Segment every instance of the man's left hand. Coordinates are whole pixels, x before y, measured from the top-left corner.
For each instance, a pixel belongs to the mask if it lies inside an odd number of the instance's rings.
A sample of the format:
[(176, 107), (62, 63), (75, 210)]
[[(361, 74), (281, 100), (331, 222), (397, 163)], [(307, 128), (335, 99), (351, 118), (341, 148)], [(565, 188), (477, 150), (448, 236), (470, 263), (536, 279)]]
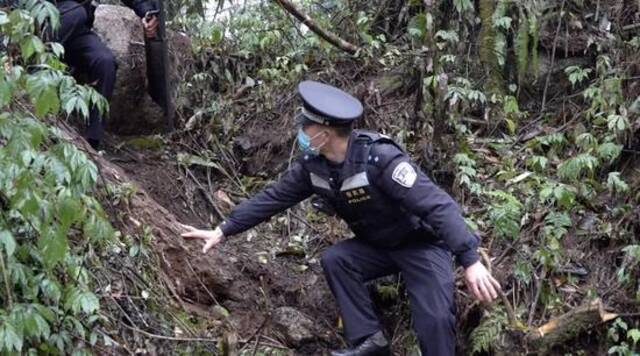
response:
[(482, 263), (479, 261), (466, 268), (464, 272), (466, 284), (478, 300), (485, 302), (490, 302), (497, 298), (498, 294), (497, 291), (501, 288), (498, 282), (490, 273)]
[(157, 33), (157, 29), (159, 24), (159, 20), (157, 15), (154, 15), (150, 16), (146, 16), (142, 18), (142, 22), (145, 36), (147, 38), (155, 38)]

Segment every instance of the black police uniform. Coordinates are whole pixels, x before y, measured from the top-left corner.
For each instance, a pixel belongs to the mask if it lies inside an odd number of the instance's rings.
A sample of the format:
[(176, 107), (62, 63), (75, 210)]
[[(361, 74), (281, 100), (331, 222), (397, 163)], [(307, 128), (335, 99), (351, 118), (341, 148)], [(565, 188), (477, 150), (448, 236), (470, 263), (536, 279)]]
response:
[[(304, 155), (289, 168), (279, 181), (236, 207), (221, 227), (225, 236), (237, 234), (252, 227), (314, 194), (321, 196), (332, 205), (338, 216), (344, 219), (355, 234), (355, 238), (340, 242), (324, 251), (321, 261), (326, 277), (339, 306), (343, 320), (347, 339), (354, 344), (379, 331), (380, 327), (365, 282), (393, 273), (401, 272), (409, 294), (414, 323), (423, 355), (454, 355), (455, 337), (454, 278), (450, 250), (462, 266), (467, 267), (479, 260), (476, 250), (479, 239), (467, 230), (459, 208), (449, 195), (439, 188), (414, 164), (406, 153), (388, 137), (372, 132), (356, 130), (350, 136), (345, 161), (339, 165), (333, 164), (321, 156), (315, 157)], [(324, 117), (330, 124), (331, 118), (307, 105), (313, 98), (323, 95), (322, 87), (311, 86), (311, 92), (305, 90), (304, 81), (300, 87), (300, 93), (304, 100), (306, 109), (316, 111), (309, 116)], [(327, 107), (343, 107), (338, 98), (334, 98)]]
[[(92, 29), (95, 9), (90, 1), (72, 1), (67, 0), (56, 2), (61, 15), (60, 27), (54, 35), (54, 39), (62, 44), (65, 50), (65, 61), (71, 66), (79, 69), (89, 75), (89, 81), (94, 84), (95, 89), (109, 101), (115, 85), (117, 65), (112, 53)], [(99, 141), (104, 137), (103, 121), (96, 108), (91, 108), (89, 124), (85, 136), (89, 139)], [(124, 4), (133, 9), (138, 16), (142, 17), (149, 11), (155, 9), (154, 2), (147, 0), (123, 0)]]

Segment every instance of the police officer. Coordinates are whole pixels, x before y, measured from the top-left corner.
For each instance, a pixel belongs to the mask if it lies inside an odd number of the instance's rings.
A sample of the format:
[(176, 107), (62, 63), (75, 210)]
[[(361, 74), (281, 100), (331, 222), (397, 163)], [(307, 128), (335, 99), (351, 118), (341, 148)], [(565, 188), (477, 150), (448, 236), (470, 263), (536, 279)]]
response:
[[(89, 75), (89, 79), (97, 91), (109, 101), (113, 92), (116, 75), (117, 64), (112, 53), (92, 29), (93, 24), (95, 7), (90, 0), (63, 0), (56, 3), (61, 16), (60, 27), (54, 35), (54, 40), (61, 43), (65, 50), (65, 61), (71, 66), (80, 69)], [(154, 38), (158, 25), (157, 16), (144, 16), (157, 8), (151, 0), (123, 0), (124, 4), (133, 9), (142, 20), (145, 36)], [(97, 108), (91, 108), (89, 122), (85, 135), (88, 141), (94, 148), (98, 148), (104, 135), (103, 120)]]
[(478, 238), (467, 230), (459, 208), (449, 195), (434, 184), (392, 139), (376, 133), (351, 129), (352, 122), (362, 116), (363, 108), (359, 101), (338, 88), (312, 81), (299, 83), (298, 92), (304, 103), (299, 115), (300, 127), (297, 138), (303, 154), (287, 171), (277, 183), (238, 205), (224, 222), (213, 231), (200, 230), (185, 225), (184, 238), (203, 240), (205, 253), (227, 237), (244, 231), (314, 194), (322, 197), (349, 226), (356, 236), (330, 247), (322, 254), (321, 263), (328, 283), (336, 299), (343, 319), (345, 335), (352, 348), (335, 351), (331, 355), (389, 355), (389, 344), (383, 335), (365, 282), (400, 271), (406, 285), (410, 300), (414, 325), (423, 355), (445, 356), (454, 354), (455, 336), (454, 280), (451, 252), (465, 269), (466, 283), (480, 301), (492, 301), (497, 295), (498, 283), (480, 262), (477, 252)]

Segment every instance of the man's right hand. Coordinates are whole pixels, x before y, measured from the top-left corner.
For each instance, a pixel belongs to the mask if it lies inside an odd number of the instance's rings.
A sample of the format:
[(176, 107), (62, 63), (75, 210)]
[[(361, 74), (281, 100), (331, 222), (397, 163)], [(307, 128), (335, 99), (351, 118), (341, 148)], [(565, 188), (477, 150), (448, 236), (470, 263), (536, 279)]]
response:
[(202, 240), (204, 244), (201, 252), (206, 253), (212, 248), (218, 244), (223, 241), (224, 237), (222, 230), (218, 227), (214, 230), (201, 230), (191, 226), (182, 224), (180, 225), (187, 231), (181, 234), (183, 238), (191, 240)]
[(153, 14), (151, 15), (147, 14), (142, 18), (142, 22), (145, 36), (147, 38), (155, 38), (157, 34), (157, 30), (159, 25), (159, 20), (157, 14)]

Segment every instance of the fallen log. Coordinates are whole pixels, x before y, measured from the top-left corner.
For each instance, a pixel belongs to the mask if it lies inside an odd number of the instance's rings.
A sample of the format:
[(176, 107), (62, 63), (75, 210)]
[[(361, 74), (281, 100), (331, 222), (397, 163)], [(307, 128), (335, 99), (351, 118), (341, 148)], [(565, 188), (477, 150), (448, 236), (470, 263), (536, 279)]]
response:
[(618, 314), (606, 312), (601, 299), (595, 299), (560, 316), (552, 319), (543, 325), (530, 331), (525, 337), (526, 340), (532, 349), (541, 350), (548, 350), (555, 346), (565, 342), (573, 338), (579, 334), (593, 327), (616, 318)]

